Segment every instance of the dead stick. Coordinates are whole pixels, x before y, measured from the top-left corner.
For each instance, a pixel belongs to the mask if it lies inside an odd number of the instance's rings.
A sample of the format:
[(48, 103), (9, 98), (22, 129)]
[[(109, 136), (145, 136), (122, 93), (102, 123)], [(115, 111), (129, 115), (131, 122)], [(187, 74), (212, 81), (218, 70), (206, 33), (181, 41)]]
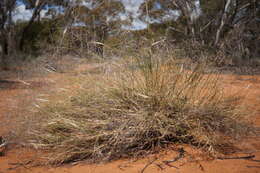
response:
[(235, 157), (218, 157), (216, 158), (222, 160), (233, 159), (251, 159), (255, 157), (255, 155), (249, 155), (249, 156)]
[(155, 163), (154, 164), (159, 168), (161, 169), (159, 170), (164, 170), (163, 166), (161, 164)]
[(163, 161), (165, 164), (168, 163), (176, 162), (177, 161), (184, 157), (184, 154), (185, 152), (183, 148), (181, 148), (178, 150), (179, 154), (176, 158), (175, 158), (171, 160), (167, 160)]
[(165, 166), (166, 165), (172, 168), (179, 169), (178, 167), (172, 165), (168, 162), (165, 162)]
[(250, 159), (250, 161), (256, 162), (260, 162), (260, 160), (258, 160)]
[(249, 166), (248, 164), (247, 168), (260, 168), (260, 166)]
[(7, 169), (9, 170), (13, 170), (17, 168), (22, 166), (23, 167), (27, 169), (29, 169), (26, 165), (30, 164), (31, 162), (32, 164), (32, 160), (30, 160), (24, 163), (9, 163), (9, 165), (16, 165), (13, 167)]
[(157, 158), (154, 159), (147, 164), (145, 166), (141, 171), (141, 173), (144, 173), (145, 169), (147, 168), (157, 160)]

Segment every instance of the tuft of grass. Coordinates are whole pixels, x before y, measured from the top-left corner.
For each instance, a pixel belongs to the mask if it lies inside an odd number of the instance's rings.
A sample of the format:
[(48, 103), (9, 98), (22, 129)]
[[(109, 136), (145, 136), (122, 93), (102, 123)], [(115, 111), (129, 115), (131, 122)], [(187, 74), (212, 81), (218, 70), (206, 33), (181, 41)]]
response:
[(186, 70), (174, 60), (170, 58), (160, 58), (149, 53), (137, 58), (128, 59), (127, 63), (118, 63), (114, 65), (113, 71), (106, 75), (98, 74), (86, 75), (80, 89), (76, 95), (63, 100), (58, 103), (51, 103), (41, 109), (38, 113), (42, 120), (35, 125), (36, 128), (31, 131), (31, 142), (34, 146), (52, 150), (52, 153), (49, 158), (50, 163), (58, 164), (85, 159), (96, 161), (106, 161), (126, 157), (137, 157), (153, 151), (158, 148), (177, 143), (186, 143), (204, 148), (211, 152), (217, 152), (220, 145), (230, 143), (236, 138), (244, 135), (248, 133), (249, 127), (244, 121), (243, 115), (238, 111), (234, 103), (237, 99), (223, 97), (222, 89), (219, 86), (217, 75), (204, 75), (202, 66), (197, 66), (192, 70)]

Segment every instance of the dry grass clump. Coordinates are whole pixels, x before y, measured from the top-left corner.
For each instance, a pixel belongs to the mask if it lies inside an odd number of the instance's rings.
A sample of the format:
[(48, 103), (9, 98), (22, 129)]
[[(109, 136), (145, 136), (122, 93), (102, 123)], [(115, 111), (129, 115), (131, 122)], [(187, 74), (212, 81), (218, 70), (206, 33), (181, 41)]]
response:
[[(221, 90), (218, 86), (218, 78), (207, 75), (203, 75), (202, 67), (198, 66), (191, 71), (187, 71), (177, 64), (171, 59), (163, 59), (150, 55), (144, 56), (141, 58), (132, 58), (131, 62), (116, 65), (116, 72), (112, 72), (105, 76), (98, 74), (93, 74), (86, 76), (81, 89), (77, 95), (58, 103), (53, 103), (41, 109), (39, 114), (42, 118), (40, 122), (36, 125), (37, 129), (32, 130), (32, 142), (35, 146), (50, 149), (54, 152), (49, 158), (51, 163), (58, 164), (85, 159), (96, 161), (116, 159), (121, 157), (138, 156), (142, 155), (148, 151), (154, 151), (155, 148), (162, 147), (172, 143), (186, 143), (207, 148), (211, 152), (217, 151), (218, 146), (224, 143), (228, 143), (233, 139), (244, 134), (248, 129), (233, 103), (234, 98), (223, 98)], [(225, 141), (222, 140), (225, 135)]]

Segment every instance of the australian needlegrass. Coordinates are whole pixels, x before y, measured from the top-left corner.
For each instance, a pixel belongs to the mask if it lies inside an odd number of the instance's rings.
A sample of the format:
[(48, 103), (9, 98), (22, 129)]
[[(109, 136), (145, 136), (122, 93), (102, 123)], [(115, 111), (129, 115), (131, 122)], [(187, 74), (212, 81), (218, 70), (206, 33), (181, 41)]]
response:
[(49, 162), (56, 164), (61, 164), (66, 162), (75, 161), (86, 159), (94, 161), (105, 161), (124, 157), (141, 156), (154, 150), (175, 143), (186, 143), (202, 147), (211, 152), (217, 152), (219, 145), (230, 142), (234, 139), (245, 134), (248, 130), (248, 126), (243, 122), (243, 117), (233, 102), (235, 101), (234, 97), (231, 98), (223, 97), (222, 89), (218, 86), (218, 79), (217, 75), (203, 75), (203, 65), (199, 65), (190, 70), (186, 70), (174, 60), (171, 58), (159, 58), (159, 56), (148, 53), (140, 56), (128, 58), (127, 63), (122, 62), (112, 65), (111, 72), (106, 75), (102, 74), (93, 74), (85, 75), (81, 81), (81, 88), (76, 95), (67, 98), (61, 101), (49, 104), (41, 108), (37, 116), (41, 117), (41, 121), (39, 121), (33, 126), (37, 127), (31, 130), (30, 141), (34, 146), (51, 150), (53, 154), (49, 155)]

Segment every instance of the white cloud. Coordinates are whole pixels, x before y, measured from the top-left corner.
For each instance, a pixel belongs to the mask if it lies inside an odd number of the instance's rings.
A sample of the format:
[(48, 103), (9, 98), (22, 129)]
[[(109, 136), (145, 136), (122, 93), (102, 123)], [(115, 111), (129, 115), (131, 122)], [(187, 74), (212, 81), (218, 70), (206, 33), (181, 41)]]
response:
[(147, 24), (142, 21), (138, 19), (135, 19), (132, 24), (133, 25), (133, 29), (139, 30), (147, 28)]
[(28, 21), (32, 16), (32, 10), (30, 10), (26, 9), (25, 5), (24, 4), (20, 4), (22, 5), (17, 6), (14, 12), (13, 19), (15, 22), (19, 20), (23, 20)]
[[(26, 9), (25, 5), (23, 4), (19, 4), (21, 5), (18, 5), (14, 11), (13, 18), (14, 22), (17, 22), (19, 20), (26, 21), (30, 20), (30, 19), (32, 16), (33, 10), (31, 9)], [(43, 17), (47, 17), (46, 14), (48, 11), (47, 9), (43, 9), (40, 13), (41, 18)]]
[(91, 0), (91, 2), (82, 1), (82, 5), (85, 6), (90, 9), (94, 8), (94, 6)]
[(125, 7), (126, 13), (132, 14), (130, 15), (134, 18), (136, 18), (141, 14), (137, 11), (139, 11), (139, 8), (144, 1), (145, 0), (121, 0), (121, 1)]
[(191, 16), (191, 20), (196, 20), (201, 14), (200, 1), (198, 0), (195, 2), (195, 9), (192, 11)]
[(48, 10), (46, 9), (45, 11), (45, 9), (41, 11), (40, 14), (41, 18), (45, 17), (46, 18), (50, 17), (51, 16), (47, 16), (47, 14)]
[[(161, 22), (148, 16), (146, 16), (145, 21), (141, 21), (139, 18), (141, 14), (140, 13), (139, 9), (144, 0), (121, 0), (125, 8), (126, 13), (121, 13), (120, 15), (120, 19), (122, 20), (126, 20), (130, 17), (133, 18), (131, 25), (126, 25), (121, 27), (124, 29), (131, 30), (139, 30), (147, 28), (148, 23), (152, 23)], [(179, 17), (180, 13), (178, 10), (171, 10), (161, 19), (166, 20), (175, 20)], [(155, 3), (154, 9), (160, 9), (161, 7), (162, 6), (158, 3)]]
[(122, 29), (127, 30), (140, 30), (148, 28), (147, 27), (147, 23), (144, 22), (139, 19), (134, 19), (131, 24), (132, 25), (124, 25), (123, 24)]
[(127, 20), (130, 16), (133, 20), (131, 24), (132, 25), (124, 25), (123, 24), (122, 29), (131, 30), (139, 30), (147, 28), (147, 24), (139, 19), (138, 18), (140, 15), (139, 9), (141, 5), (144, 1), (145, 0), (121, 0), (121, 1), (125, 8), (125, 13), (122, 13), (119, 15), (121, 20)]
[(179, 17), (181, 13), (179, 10), (169, 10), (166, 15), (162, 17), (163, 21), (167, 21), (172, 20), (176, 21)]

